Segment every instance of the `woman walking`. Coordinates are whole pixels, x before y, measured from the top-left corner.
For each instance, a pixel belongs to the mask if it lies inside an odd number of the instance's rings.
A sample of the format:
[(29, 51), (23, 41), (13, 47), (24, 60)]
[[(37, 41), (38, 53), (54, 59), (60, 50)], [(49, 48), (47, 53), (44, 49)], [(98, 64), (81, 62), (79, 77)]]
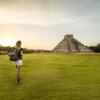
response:
[(21, 47), (22, 44), (21, 41), (17, 41), (16, 44), (16, 50), (19, 52), (17, 54), (18, 58), (15, 62), (16, 66), (16, 77), (17, 83), (20, 83), (20, 72), (22, 63), (22, 59), (23, 51)]

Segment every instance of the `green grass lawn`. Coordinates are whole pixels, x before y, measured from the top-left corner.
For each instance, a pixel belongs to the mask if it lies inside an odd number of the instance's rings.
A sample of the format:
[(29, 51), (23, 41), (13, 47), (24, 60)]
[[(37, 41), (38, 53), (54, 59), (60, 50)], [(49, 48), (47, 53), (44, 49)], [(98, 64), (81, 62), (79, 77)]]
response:
[(8, 56), (0, 56), (0, 100), (100, 100), (100, 54), (74, 54), (70, 55), (64, 54), (32, 54), (30, 55), (24, 55), (23, 62), (24, 63), (21, 69), (21, 84), (16, 84), (16, 79), (15, 75), (16, 75), (15, 71), (15, 67), (13, 63), (9, 61), (9, 60)]

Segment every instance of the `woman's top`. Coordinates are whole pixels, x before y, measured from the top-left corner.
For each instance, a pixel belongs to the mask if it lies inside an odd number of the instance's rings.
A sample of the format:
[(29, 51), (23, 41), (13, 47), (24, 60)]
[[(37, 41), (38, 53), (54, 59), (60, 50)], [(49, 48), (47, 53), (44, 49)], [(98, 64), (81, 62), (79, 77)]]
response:
[(19, 50), (18, 48), (18, 56), (19, 60), (22, 60), (23, 50), (21, 47)]

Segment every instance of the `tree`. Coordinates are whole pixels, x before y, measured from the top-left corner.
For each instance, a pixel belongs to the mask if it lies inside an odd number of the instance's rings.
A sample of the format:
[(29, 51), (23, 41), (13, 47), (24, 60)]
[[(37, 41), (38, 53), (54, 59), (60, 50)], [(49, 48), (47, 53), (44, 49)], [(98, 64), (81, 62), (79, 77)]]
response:
[(93, 51), (97, 53), (100, 53), (100, 43), (95, 46), (90, 46), (89, 48)]
[(100, 42), (98, 45), (97, 43), (97, 47), (100, 47)]

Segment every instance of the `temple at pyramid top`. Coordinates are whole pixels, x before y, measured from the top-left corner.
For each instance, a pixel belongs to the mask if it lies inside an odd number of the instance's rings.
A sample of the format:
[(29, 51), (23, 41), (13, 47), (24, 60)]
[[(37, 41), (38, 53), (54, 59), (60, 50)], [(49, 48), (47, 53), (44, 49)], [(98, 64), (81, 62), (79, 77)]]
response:
[(52, 52), (57, 53), (88, 53), (92, 52), (88, 47), (83, 44), (73, 37), (73, 34), (66, 34), (63, 39), (52, 51)]
[(73, 34), (67, 34), (63, 37), (65, 38), (69, 38), (69, 37), (73, 38)]

